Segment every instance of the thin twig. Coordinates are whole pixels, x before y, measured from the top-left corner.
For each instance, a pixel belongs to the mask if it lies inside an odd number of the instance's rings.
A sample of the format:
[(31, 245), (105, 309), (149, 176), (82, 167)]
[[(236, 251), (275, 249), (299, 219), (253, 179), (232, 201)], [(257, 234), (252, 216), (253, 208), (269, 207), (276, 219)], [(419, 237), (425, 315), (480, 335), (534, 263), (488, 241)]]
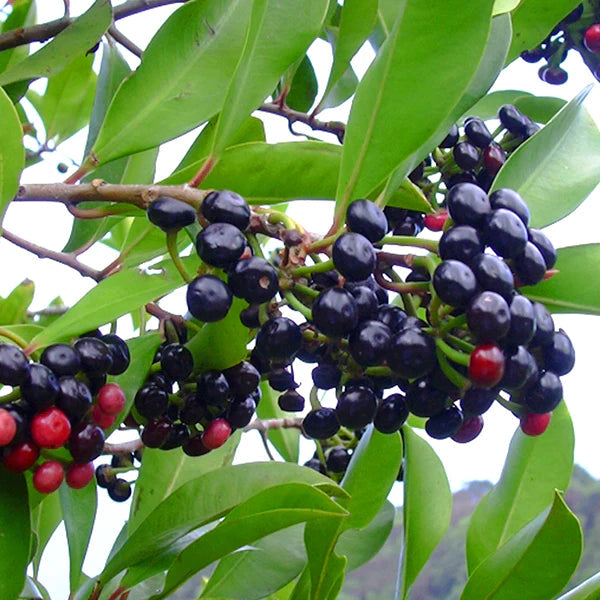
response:
[(133, 54), (139, 58), (142, 58), (143, 50), (137, 46), (134, 42), (127, 37), (121, 32), (113, 25), (111, 25), (108, 30), (108, 32), (113, 39)]
[(144, 447), (142, 440), (139, 438), (127, 442), (117, 443), (105, 443), (102, 454), (130, 454)]

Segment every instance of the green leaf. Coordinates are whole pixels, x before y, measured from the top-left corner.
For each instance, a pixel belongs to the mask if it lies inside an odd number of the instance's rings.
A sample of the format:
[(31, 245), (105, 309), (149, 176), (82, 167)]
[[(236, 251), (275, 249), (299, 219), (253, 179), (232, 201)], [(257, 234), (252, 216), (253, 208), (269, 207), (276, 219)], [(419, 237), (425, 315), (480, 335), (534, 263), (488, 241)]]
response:
[[(355, 197), (362, 197), (374, 189), (431, 136), (447, 118), (449, 108), (457, 103), (476, 71), (486, 43), (490, 24), (492, 3), (488, 0), (482, 5), (466, 6), (458, 0), (451, 0), (440, 5), (413, 0), (406, 0), (391, 32), (357, 89), (347, 127), (336, 195), (336, 220), (341, 221), (347, 204)], [(443, 53), (431, 52), (441, 38), (454, 40)], [(421, 74), (435, 71), (435, 81)], [(413, 43), (418, 36), (419, 46)], [(411, 94), (404, 94), (410, 88)]]
[(4, 326), (22, 323), (26, 322), (26, 313), (33, 299), (35, 287), (34, 282), (28, 279), (26, 279), (16, 286), (5, 299), (0, 300), (0, 325)]
[(51, 77), (58, 73), (77, 57), (85, 53), (95, 45), (110, 25), (112, 20), (112, 8), (109, 0), (96, 0), (88, 10), (34, 54), (30, 55), (21, 62), (11, 67), (0, 74), (0, 85), (4, 86), (10, 83), (36, 79), (40, 77)]
[(600, 292), (595, 285), (590, 285), (590, 281), (594, 281), (600, 267), (600, 244), (588, 244), (584, 245), (562, 248), (558, 249), (558, 257), (555, 267), (559, 272), (548, 280), (544, 281), (533, 287), (525, 288), (524, 292), (530, 299), (541, 302), (547, 306), (550, 311), (557, 313), (578, 313), (600, 315)]
[[(386, 204), (392, 207), (403, 208), (429, 214), (435, 211), (425, 196), (420, 188), (407, 178), (404, 178), (394, 192), (390, 195)], [(391, 190), (394, 185), (395, 174), (390, 179), (390, 184), (389, 189)]]
[(31, 528), (37, 539), (36, 550), (32, 561), (33, 565), (33, 575), (37, 578), (41, 559), (45, 548), (52, 535), (62, 520), (62, 510), (58, 494), (49, 494), (34, 508), (31, 511)]
[(512, 439), (505, 464), (498, 484), (480, 501), (471, 518), (467, 536), (467, 560), (468, 570), (471, 575), (478, 565), (511, 539), (522, 527), (539, 515), (541, 511), (552, 503), (555, 489), (566, 490), (570, 479), (573, 463), (574, 431), (564, 400), (554, 412), (549, 426), (544, 434), (538, 437), (525, 436), (518, 428)]
[(523, 113), (536, 122), (545, 124), (553, 118), (567, 103), (564, 99), (554, 97), (550, 97), (526, 95), (522, 95), (514, 100), (513, 104)]
[[(339, 496), (344, 492), (331, 481), (313, 470), (288, 463), (271, 463), (254, 463), (220, 468), (204, 474), (179, 487), (158, 505), (124, 542), (121, 548), (113, 554), (102, 573), (101, 579), (104, 583), (128, 567), (141, 562), (161, 552), (171, 544), (188, 533), (227, 514), (232, 508), (243, 502), (264, 488), (290, 481), (304, 482), (313, 485), (318, 485), (328, 490), (333, 490)], [(202, 461), (204, 457), (199, 457), (196, 461)]]
[(523, 0), (495, 0), (493, 10), (493, 16), (513, 11), (515, 9), (516, 9)]
[[(185, 284), (177, 270), (169, 260), (152, 267), (153, 270), (159, 270), (161, 274), (149, 274), (136, 270), (121, 271), (100, 282), (68, 311), (32, 340), (32, 344), (37, 348), (41, 348), (60, 340), (64, 340), (109, 322), (140, 307), (147, 303), (167, 294)], [(198, 258), (194, 256), (182, 260), (188, 264), (197, 264)]]
[(400, 597), (404, 600), (420, 572), (446, 532), (450, 523), (453, 498), (444, 468), (438, 456), (427, 442), (408, 427), (403, 427), (404, 442), (406, 446), (404, 472), (403, 533), (404, 541), (402, 567), (402, 593)]
[[(36, 15), (36, 4), (31, 0), (17, 0), (11, 3), (12, 10), (5, 21), (2, 24), (1, 28), (2, 34), (10, 31), (34, 24)], [(27, 57), (29, 48), (26, 46), (17, 46), (17, 47), (5, 49), (0, 54), (0, 72), (4, 71), (10, 66), (21, 61)]]
[(518, 58), (522, 51), (531, 50), (546, 38), (554, 27), (571, 11), (580, 3), (576, 0), (554, 0), (550, 2), (543, 0), (522, 0), (519, 6), (511, 14), (513, 29), (513, 39), (507, 60), (507, 64)]
[(318, 82), (310, 57), (304, 56), (294, 74), (290, 88), (285, 98), (287, 106), (295, 110), (302, 112), (308, 112), (312, 107), (318, 92)]
[(472, 573), (461, 596), (461, 600), (511, 600), (515, 598), (522, 600), (550, 600), (567, 584), (576, 568), (583, 549), (583, 536), (581, 526), (578, 520), (565, 503), (560, 493), (555, 492), (552, 507), (522, 529), (509, 541), (488, 558)]
[(25, 572), (29, 559), (30, 540), (31, 536), (29, 507), (27, 487), (24, 475), (20, 473), (16, 474), (0, 468), (0, 533), (0, 555), (2, 559), (0, 563), (0, 598), (10, 600), (17, 598), (23, 587), (25, 580)]
[[(38, 325), (26, 324), (18, 324), (6, 326), (2, 327), (9, 332), (12, 332), (22, 338), (23, 340), (28, 341), (32, 340), (35, 336), (44, 329)], [(3, 337), (5, 336), (0, 335), (0, 340), (4, 340), (14, 344), (14, 342), (8, 338)]]
[[(304, 141), (273, 144), (257, 142), (243, 144), (227, 149), (215, 167), (203, 182), (203, 186), (208, 189), (233, 189), (240, 194), (251, 204), (273, 204), (295, 199), (332, 199), (335, 194), (335, 180), (339, 166), (341, 147), (321, 142)], [(160, 184), (179, 184), (188, 182), (204, 161), (198, 161), (164, 179)]]
[[(299, 448), (300, 430), (293, 428), (270, 428), (267, 433), (267, 437), (284, 460), (288, 462), (297, 463), (299, 459)], [(277, 395), (265, 380), (260, 385), (262, 396), (256, 410), (257, 417), (261, 419), (282, 418), (290, 415), (280, 409), (277, 400)]]
[(333, 108), (338, 106), (347, 101), (355, 92), (359, 82), (357, 77), (351, 65), (344, 73), (328, 94), (321, 100), (320, 105), (322, 109)]
[(220, 157), (227, 144), (244, 121), (275, 87), (280, 77), (290, 65), (302, 57), (321, 29), (328, 7), (328, 0), (305, 0), (302, 4), (302, 18), (298, 19), (298, 5), (296, 0), (254, 0), (243, 50), (230, 82), (221, 113), (217, 122), (211, 153), (211, 157)]
[(57, 145), (87, 125), (91, 113), (95, 95), (96, 75), (92, 69), (93, 55), (82, 55), (77, 57), (57, 74), (49, 78), (47, 87), (43, 95), (39, 95), (32, 91), (28, 92), (27, 96), (42, 118), (46, 132), (46, 141), (52, 140)]
[(304, 483), (294, 482), (266, 488), (233, 509), (221, 523), (188, 546), (177, 558), (168, 572), (164, 591), (154, 598), (161, 598), (178, 587), (201, 569), (234, 550), (276, 531), (301, 522), (322, 521), (327, 517), (336, 520), (345, 514), (344, 509), (318, 489)]
[(460, 120), (463, 121), (465, 116), (478, 116), (485, 120), (497, 118), (497, 112), (500, 107), (505, 104), (514, 104), (519, 98), (532, 96), (529, 93), (521, 90), (500, 90), (488, 94), (483, 97), (474, 105), (467, 110)]
[(21, 172), (24, 166), (25, 158), (25, 152), (22, 142), (23, 132), (17, 111), (3, 88), (0, 92), (0, 129), (3, 133), (0, 137), (0, 227), (7, 207), (17, 193)]
[(600, 591), (600, 573), (597, 573), (589, 578), (573, 589), (555, 600), (596, 600)]
[(66, 530), (69, 549), (70, 569), (70, 589), (73, 593), (79, 586), (82, 576), (82, 566), (89, 543), (96, 515), (97, 499), (97, 488), (94, 482), (78, 490), (71, 488), (64, 483), (59, 487), (59, 494)]
[(530, 226), (535, 227), (544, 227), (567, 216), (589, 196), (600, 180), (600, 132), (588, 112), (582, 105), (591, 88), (587, 87), (570, 102), (543, 128), (518, 148), (511, 156), (497, 175), (491, 189), (510, 188), (520, 193), (526, 201), (532, 213)]
[[(230, 80), (241, 53), (252, 3), (241, 0), (194, 0), (178, 8), (165, 22), (146, 48), (141, 65), (120, 87), (109, 109), (93, 149), (99, 164), (158, 145), (196, 127), (220, 111), (228, 89)], [(145, 98), (140, 105), (139, 98)]]

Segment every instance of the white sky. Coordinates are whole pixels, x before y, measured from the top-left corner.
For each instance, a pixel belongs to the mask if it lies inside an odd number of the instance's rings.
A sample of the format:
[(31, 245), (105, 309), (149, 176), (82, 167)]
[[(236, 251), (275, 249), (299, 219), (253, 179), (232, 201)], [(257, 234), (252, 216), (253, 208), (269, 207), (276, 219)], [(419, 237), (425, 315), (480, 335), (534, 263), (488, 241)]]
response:
[[(565, 397), (573, 418), (576, 436), (575, 460), (595, 477), (600, 477), (599, 447), (597, 425), (600, 420), (600, 404), (595, 372), (598, 356), (595, 351), (600, 335), (600, 318), (576, 315), (556, 315), (555, 326), (564, 328), (572, 339), (577, 352), (577, 361), (573, 372), (563, 378)], [(459, 489), (466, 482), (477, 479), (497, 480), (517, 421), (503, 409), (495, 408), (485, 415), (486, 426), (479, 438), (465, 446), (449, 441), (430, 441), (444, 462), (453, 489)], [(0, 254), (5, 265), (0, 283), (0, 295), (4, 296), (23, 279), (28, 278), (37, 283), (33, 309), (42, 308), (59, 293), (67, 305), (74, 304), (93, 284), (71, 270), (48, 260), (41, 261), (1, 239)], [(15, 204), (10, 207), (4, 223), (7, 229), (43, 246), (60, 250), (68, 238), (71, 219), (61, 207), (39, 203), (34, 208), (29, 204)], [(568, 100), (594, 79), (577, 56), (570, 56), (565, 63), (570, 77), (566, 85), (555, 87), (543, 83), (536, 77), (537, 66), (515, 61), (499, 78), (494, 89), (523, 89), (538, 95), (558, 96)], [(117, 504), (109, 501), (104, 491), (99, 490), (100, 505), (96, 528), (92, 537), (93, 552), (88, 555), (83, 571), (91, 575), (100, 571), (113, 540), (127, 516), (128, 504)], [(571, 217), (548, 228), (547, 232), (557, 247), (600, 241), (597, 222), (598, 189)], [(54, 599), (66, 598), (68, 586), (68, 561), (63, 528), (51, 540), (47, 553), (52, 559), (43, 562), (40, 578)], [(55, 170), (60, 161), (79, 160), (86, 135), (84, 130), (73, 137), (45, 161), (28, 170), (23, 177), (24, 183), (60, 181), (65, 177)], [(166, 7), (120, 21), (118, 28), (142, 47), (174, 7)], [(311, 230), (325, 232), (332, 210), (324, 203), (295, 203), (289, 211)], [(196, 135), (189, 134), (181, 140), (165, 144), (159, 155), (156, 180), (170, 174)], [(309, 53), (317, 66), (321, 90), (331, 61), (328, 45), (318, 40)], [(268, 141), (295, 139), (288, 131), (284, 120), (274, 116), (259, 114), (266, 126)], [(245, 435), (240, 448), (245, 459), (262, 460), (266, 458), (257, 435)], [(62, 0), (38, 2), (40, 23), (62, 15)], [(84, 254), (84, 260), (93, 266), (101, 267), (115, 256), (105, 248)], [(600, 87), (596, 84), (585, 105), (600, 124)], [(371, 49), (365, 47), (353, 62), (358, 75), (363, 73), (372, 57)], [(338, 109), (322, 112), (322, 119), (345, 120), (349, 108), (346, 104)], [(170, 309), (185, 313), (184, 297), (179, 293), (168, 305)], [(91, 4), (91, 0), (71, 0), (73, 14), (79, 14)], [(401, 503), (401, 485), (392, 492), (392, 501)], [(312, 445), (302, 447), (305, 461), (312, 453)], [(125, 50), (124, 54), (134, 65), (138, 62)], [(301, 378), (310, 380), (309, 369)], [(588, 285), (599, 285), (599, 281), (590, 281)]]

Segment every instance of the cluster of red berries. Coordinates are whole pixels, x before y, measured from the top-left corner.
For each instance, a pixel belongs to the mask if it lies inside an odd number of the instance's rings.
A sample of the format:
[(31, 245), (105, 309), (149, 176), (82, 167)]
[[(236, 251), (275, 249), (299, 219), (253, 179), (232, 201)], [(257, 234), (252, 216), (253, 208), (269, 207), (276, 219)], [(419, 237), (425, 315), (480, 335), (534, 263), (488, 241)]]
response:
[[(94, 334), (77, 339), (72, 346), (67, 344), (54, 344), (44, 349), (38, 362), (31, 362), (20, 348), (10, 344), (0, 344), (0, 383), (13, 388), (6, 403), (0, 409), (0, 450), (4, 469), (20, 472), (33, 468), (33, 485), (40, 493), (49, 493), (58, 489), (64, 478), (70, 487), (81, 488), (90, 482), (94, 474), (92, 461), (102, 453), (105, 439), (104, 430), (112, 427), (118, 414), (124, 409), (126, 400), (123, 390), (116, 383), (106, 383), (108, 375), (119, 375), (127, 369), (130, 359), (128, 347), (119, 336)], [(54, 457), (53, 452), (65, 446), (73, 460), (65, 462), (59, 454)]]

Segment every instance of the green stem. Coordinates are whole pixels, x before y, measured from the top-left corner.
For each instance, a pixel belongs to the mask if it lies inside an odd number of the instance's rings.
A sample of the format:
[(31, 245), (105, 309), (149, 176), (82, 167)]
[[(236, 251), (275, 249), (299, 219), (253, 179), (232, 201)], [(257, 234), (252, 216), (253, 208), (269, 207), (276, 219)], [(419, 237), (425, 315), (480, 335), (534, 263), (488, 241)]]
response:
[(461, 350), (471, 353), (475, 349), (474, 345), (464, 340), (459, 337), (452, 335), (450, 335), (446, 338), (453, 343), (452, 344)]
[(454, 329), (459, 328), (466, 324), (466, 314), (461, 314), (451, 319), (442, 325), (439, 329), (439, 333), (440, 337), (444, 337), (446, 333)]
[(298, 277), (312, 274), (313, 273), (321, 273), (329, 271), (334, 269), (334, 263), (331, 259), (324, 262), (313, 265), (309, 265), (301, 267), (296, 268), (292, 273), (293, 277)]
[(319, 459), (322, 464), (322, 465), (326, 466), (326, 461), (321, 441), (319, 440), (315, 440), (316, 442), (316, 448)]
[(461, 351), (454, 349), (441, 339), (437, 337), (436, 342), (437, 347), (451, 360), (456, 363), (468, 367), (470, 362), (470, 355), (466, 354)]
[(3, 327), (0, 327), (0, 337), (3, 337), (12, 341), (22, 349), (26, 349), (28, 345), (26, 341), (21, 337), (17, 334)]
[(190, 283), (192, 281), (192, 277), (187, 272), (179, 254), (177, 246), (177, 239), (178, 231), (169, 231), (166, 236), (167, 244), (167, 248), (170, 256), (175, 266), (186, 283)]
[(296, 310), (302, 314), (308, 321), (312, 320), (312, 311), (296, 298), (296, 297), (291, 291), (287, 290), (282, 292), (282, 294), (285, 299), (290, 307)]
[(451, 366), (445, 354), (439, 348), (436, 348), (436, 352), (441, 370), (448, 379), (450, 381), (460, 389), (464, 389), (469, 385), (469, 380)]
[(268, 307), (268, 303), (266, 302), (259, 306), (259, 321), (262, 326), (265, 323), (269, 320)]
[(318, 391), (317, 389), (314, 385), (311, 389), (309, 396), (309, 400), (311, 405), (311, 409), (313, 410), (317, 410), (321, 408), (322, 408), (322, 406), (318, 398)]
[(384, 244), (392, 244), (396, 245), (418, 247), (426, 249), (436, 254), (438, 250), (438, 243), (436, 240), (432, 240), (410, 236), (400, 236), (390, 235), (392, 236), (387, 236), (377, 243), (378, 246)]
[(255, 256), (262, 258), (264, 258), (264, 256), (262, 248), (256, 237), (256, 235), (252, 234), (247, 234), (247, 240), (249, 244), (254, 252)]
[(290, 217), (284, 213), (279, 211), (273, 210), (266, 208), (256, 208), (255, 212), (259, 214), (264, 214), (268, 216), (268, 221), (273, 224), (281, 223), (288, 229), (297, 229), (302, 231), (302, 229), (297, 222), (296, 222)]
[(313, 289), (309, 287), (298, 283), (294, 283), (294, 287), (293, 289), (304, 295), (309, 296), (314, 298), (319, 296), (320, 293), (316, 290)]
[(436, 262), (433, 259), (431, 255), (426, 256), (415, 256), (413, 259), (413, 268), (425, 268), (431, 276), (435, 270), (437, 266)]
[(505, 399), (499, 395), (496, 396), (496, 401), (519, 418), (525, 417), (526, 411), (521, 405), (514, 402), (509, 401)]
[(345, 232), (345, 228), (337, 231), (331, 235), (316, 241), (311, 244), (308, 249), (309, 253), (316, 252), (314, 251), (320, 250), (334, 243), (337, 238)]
[(439, 315), (439, 311), (441, 304), (441, 300), (433, 288), (433, 285), (431, 285), (432, 294), (432, 298), (429, 305), (428, 310), (429, 315), (431, 324), (436, 327), (439, 325), (440, 320)]
[(15, 388), (9, 393), (0, 397), (0, 403), (6, 403), (18, 400), (21, 396), (20, 389)]

